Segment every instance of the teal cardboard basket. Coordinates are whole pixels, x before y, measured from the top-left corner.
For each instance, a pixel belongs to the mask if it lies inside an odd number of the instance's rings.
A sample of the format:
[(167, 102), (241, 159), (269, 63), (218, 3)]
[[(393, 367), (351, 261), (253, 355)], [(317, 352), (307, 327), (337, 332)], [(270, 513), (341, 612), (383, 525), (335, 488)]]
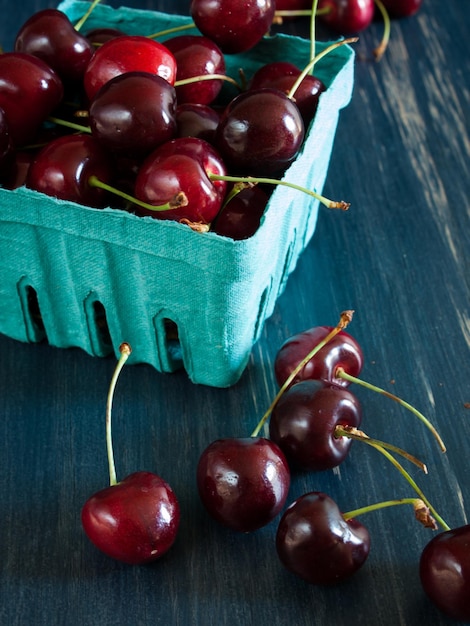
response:
[[(301, 192), (278, 186), (272, 196), (259, 229), (249, 240), (236, 241), (210, 233), (198, 233), (176, 222), (137, 217), (127, 212), (111, 208), (100, 210), (57, 200), (25, 188), (10, 191), (0, 188), (0, 332), (22, 342), (46, 341), (60, 348), (78, 347), (95, 356), (117, 353), (124, 340), (132, 346), (131, 362), (149, 364), (161, 372), (171, 372), (183, 366), (192, 382), (224, 388), (233, 384), (240, 378), (257, 339), (300, 255), (315, 231), (319, 203)], [(341, 46), (318, 62), (314, 72), (327, 85), (300, 155), (285, 174), (285, 179), (321, 192), (326, 177), (340, 110), (350, 102), (353, 85), (354, 54), (349, 46)], [(248, 53), (227, 56), (227, 72), (236, 78), (241, 67), (248, 78), (260, 64), (276, 60), (288, 60), (303, 68), (309, 60), (310, 42), (292, 36), (278, 35), (266, 38)], [(191, 21), (188, 17), (98, 5), (86, 24), (87, 31), (100, 26), (117, 27), (129, 33), (147, 35)], [(83, 15), (90, 3), (67, 1), (58, 6), (75, 22)]]

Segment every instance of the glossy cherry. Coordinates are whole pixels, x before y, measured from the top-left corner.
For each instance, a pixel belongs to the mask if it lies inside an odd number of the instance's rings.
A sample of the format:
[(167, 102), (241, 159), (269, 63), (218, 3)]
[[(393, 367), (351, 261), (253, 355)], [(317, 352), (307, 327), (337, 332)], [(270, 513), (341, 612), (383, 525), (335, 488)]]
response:
[(275, 9), (275, 0), (237, 0), (192, 0), (190, 4), (190, 13), (196, 25), (202, 34), (215, 42), (225, 54), (239, 53), (250, 49), (258, 43), (269, 30), (273, 20)]
[(106, 436), (110, 481), (110, 485), (91, 496), (84, 504), (81, 514), (81, 520), (84, 531), (92, 543), (105, 554), (117, 560), (130, 564), (142, 564), (154, 561), (166, 553), (173, 544), (176, 538), (180, 520), (180, 509), (178, 501), (171, 487), (160, 477), (152, 472), (144, 471), (135, 472), (118, 482), (115, 471), (111, 432), (111, 410), (113, 393), (118, 376), (131, 351), (130, 346), (124, 343), (120, 347), (121, 355), (116, 367), (109, 389), (106, 414)]
[(245, 188), (240, 191), (228, 201), (218, 215), (211, 228), (212, 231), (220, 235), (231, 238), (235, 240), (241, 240), (246, 239), (254, 235), (258, 229), (269, 199), (269, 196), (259, 185)]
[(56, 198), (66, 200), (93, 207), (104, 207), (110, 199), (102, 189), (92, 187), (87, 183), (91, 175), (95, 175), (101, 180), (108, 183), (112, 180), (113, 170), (110, 158), (97, 141), (92, 136), (84, 134), (73, 135), (60, 137), (48, 143), (37, 155), (29, 168), (26, 181), (26, 185), (30, 188)]
[(425, 592), (434, 604), (444, 613), (454, 619), (464, 622), (470, 622), (470, 525), (463, 526), (443, 532), (437, 535), (425, 546), (420, 559), (419, 572), (422, 585)]
[(188, 103), (209, 104), (218, 96), (223, 84), (223, 80), (201, 80), (179, 85), (179, 81), (185, 81), (199, 76), (224, 75), (226, 69), (224, 55), (215, 42), (206, 37), (198, 35), (180, 35), (166, 40), (165, 45), (173, 54), (177, 62), (176, 83), (176, 91), (178, 104)]
[(282, 564), (290, 571), (312, 585), (330, 585), (338, 583), (354, 574), (364, 563), (368, 556), (370, 548), (370, 537), (367, 528), (354, 519), (345, 520), (335, 501), (323, 492), (311, 492), (300, 497), (287, 508), (280, 521), (276, 536), (276, 549)]
[(185, 103), (177, 106), (176, 113), (176, 118), (177, 128), (176, 135), (179, 137), (194, 137), (202, 139), (210, 143), (214, 142), (216, 130), (220, 121), (220, 115), (216, 110), (207, 105), (199, 104)]
[(32, 142), (36, 133), (47, 118), (62, 101), (63, 93), (63, 84), (57, 73), (42, 60), (34, 56), (23, 53), (8, 52), (0, 55), (0, 106), (4, 111), (8, 124), (12, 142), (16, 149), (24, 144)]
[[(348, 333), (342, 330), (322, 348), (316, 354), (303, 368), (295, 378), (293, 382), (309, 379), (319, 380), (325, 383), (346, 387), (351, 383), (335, 375), (338, 367), (340, 367), (353, 376), (358, 376), (363, 366), (363, 355), (362, 350), (357, 341)], [(294, 335), (285, 341), (276, 355), (274, 364), (275, 376), (280, 386), (286, 381), (292, 371), (313, 348), (328, 335), (332, 328), (328, 326), (318, 326)]]
[(274, 519), (282, 509), (286, 500), (290, 484), (290, 471), (284, 455), (277, 445), (263, 437), (249, 437), (247, 438), (229, 438), (216, 440), (205, 449), (200, 457), (197, 468), (197, 487), (202, 503), (211, 516), (224, 526), (240, 532), (250, 532), (264, 526)]
[(4, 110), (0, 108), (0, 170), (3, 172), (7, 170), (13, 162), (14, 158), (14, 150), (8, 122)]
[(77, 83), (82, 80), (86, 68), (94, 52), (94, 48), (86, 37), (78, 32), (66, 14), (56, 9), (44, 9), (33, 14), (21, 27), (16, 37), (14, 47), (15, 51), (31, 54), (40, 58), (56, 71), (63, 81)]
[(333, 386), (326, 387), (316, 380), (306, 380), (295, 384), (285, 391), (275, 406), (270, 417), (269, 428), (270, 437), (284, 452), (291, 466), (303, 470), (321, 471), (333, 468), (342, 463), (349, 453), (352, 441), (349, 437), (335, 437), (335, 427), (339, 425), (358, 427), (361, 422), (361, 406), (356, 396), (346, 388)]
[(110, 39), (97, 48), (86, 69), (83, 82), (85, 91), (90, 102), (98, 91), (107, 81), (116, 76), (127, 72), (136, 71), (146, 72), (160, 76), (173, 86), (176, 75), (176, 61), (172, 53), (162, 44), (148, 37), (137, 35), (125, 35), (116, 37)]
[(303, 120), (298, 107), (280, 90), (264, 88), (244, 92), (233, 99), (222, 114), (216, 137), (216, 144), (231, 171), (245, 175), (262, 176), (278, 175), (294, 160), (303, 142), (305, 131)]
[(420, 9), (422, 5), (422, 0), (382, 0), (383, 4), (387, 10), (391, 17), (398, 18), (408, 17), (413, 15), (417, 13)]
[(176, 93), (174, 87), (161, 77), (147, 72), (127, 72), (110, 79), (97, 93), (89, 106), (89, 123), (93, 135), (108, 151), (133, 158), (146, 156), (161, 144), (173, 138), (176, 133)]
[(290, 11), (307, 10), (311, 10), (312, 6), (312, 0), (276, 0), (276, 11)]
[(374, 0), (319, 0), (318, 5), (319, 10), (325, 10), (328, 12), (319, 14), (318, 18), (330, 27), (330, 28), (343, 35), (359, 32), (367, 28), (371, 23), (374, 16), (375, 6)]

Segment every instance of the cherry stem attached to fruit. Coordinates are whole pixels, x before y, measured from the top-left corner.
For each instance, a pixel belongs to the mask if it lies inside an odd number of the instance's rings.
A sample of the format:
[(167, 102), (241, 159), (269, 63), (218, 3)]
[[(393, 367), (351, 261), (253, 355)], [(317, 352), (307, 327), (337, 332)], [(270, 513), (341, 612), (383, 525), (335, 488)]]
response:
[(115, 388), (120, 373), (123, 367), (132, 351), (130, 345), (126, 343), (122, 343), (119, 348), (120, 356), (114, 371), (109, 388), (106, 407), (106, 436), (107, 452), (109, 469), (110, 485), (113, 486), (117, 484), (116, 472), (115, 467), (112, 439), (111, 417), (112, 413), (112, 406)]
[(246, 176), (248, 177), (241, 177), (226, 175), (209, 174), (210, 180), (215, 181), (220, 180), (237, 183), (256, 183), (277, 185), (284, 186), (300, 191), (316, 199), (327, 208), (334, 209), (348, 210), (350, 206), (350, 203), (343, 201), (334, 201), (329, 199), (314, 191), (287, 181), (269, 178)]
[[(78, 124), (52, 116), (48, 116), (48, 121), (60, 126), (63, 126), (79, 132), (91, 134), (91, 130), (90, 127)], [(87, 117), (81, 111), (81, 117)]]
[(154, 39), (165, 36), (172, 35), (179, 32), (187, 30), (196, 28), (196, 24), (194, 22), (190, 22), (190, 23), (170, 28), (163, 30), (147, 36), (147, 38)]
[(99, 3), (102, 0), (93, 0), (90, 5), (90, 6), (86, 12), (81, 18), (74, 26), (77, 31), (79, 31), (83, 26), (95, 8)]
[(378, 62), (382, 57), (385, 52), (389, 42), (390, 37), (391, 23), (390, 18), (388, 12), (386, 8), (381, 0), (374, 0), (375, 4), (379, 10), (382, 16), (384, 24), (384, 30), (381, 42), (373, 51), (374, 57)]
[(230, 83), (236, 86), (239, 91), (242, 91), (242, 87), (236, 80), (229, 76), (225, 74), (203, 74), (205, 75), (200, 75), (178, 80), (174, 82), (174, 87), (177, 87), (209, 80), (222, 80)]
[(414, 464), (421, 469), (424, 473), (428, 473), (426, 465), (421, 461), (406, 451), (394, 445), (370, 437), (363, 431), (351, 426), (343, 425), (339, 425), (335, 427), (335, 437), (339, 438), (343, 436), (356, 440), (371, 444), (377, 445), (396, 453)]
[(424, 526), (433, 530), (437, 530), (438, 526), (427, 505), (419, 498), (403, 498), (401, 499), (397, 499), (379, 502), (352, 510), (342, 514), (343, 519), (347, 521), (363, 514), (389, 507), (394, 506), (412, 504), (414, 509), (415, 518)]
[(312, 72), (314, 67), (320, 59), (332, 52), (335, 49), (344, 45), (357, 42), (359, 37), (353, 37), (342, 40), (329, 45), (321, 52), (313, 58), (309, 62), (299, 75), (287, 95), (289, 99), (293, 99), (296, 91), (302, 82), (306, 75), (310, 72)]
[(130, 202), (151, 211), (159, 212), (171, 210), (186, 206), (188, 205), (188, 200), (186, 194), (181, 191), (176, 194), (167, 202), (161, 205), (153, 205), (140, 200), (105, 183), (99, 179), (95, 175), (91, 175), (88, 180), (88, 183), (91, 187), (100, 188), (106, 191)]
[[(315, 27), (316, 29), (316, 19), (318, 0), (313, 0), (312, 5), (312, 13), (310, 19), (310, 60), (315, 59), (316, 36)], [(313, 65), (309, 71), (311, 75), (313, 72)]]
[(274, 399), (250, 436), (256, 437), (268, 419), (277, 403), (281, 397), (302, 369), (313, 357), (320, 350), (340, 332), (345, 329), (352, 320), (354, 312), (353, 310), (346, 310), (341, 313), (339, 322), (325, 337), (325, 338), (316, 345), (298, 364), (292, 371), (279, 390)]
[[(362, 440), (381, 453), (389, 460), (408, 482), (417, 494), (423, 501), (429, 509), (434, 517), (445, 530), (449, 530), (450, 528), (433, 507), (417, 484), (411, 476), (390, 452), (382, 446), (367, 438), (363, 438)], [(344, 433), (347, 436), (346, 430)]]
[(336, 377), (341, 378), (350, 382), (358, 384), (375, 392), (385, 396), (395, 401), (418, 417), (432, 433), (438, 442), (438, 443), (443, 453), (447, 450), (442, 439), (436, 429), (431, 423), (423, 414), (410, 404), (397, 396), (381, 388), (353, 376), (345, 372), (343, 368), (338, 367), (335, 373)]

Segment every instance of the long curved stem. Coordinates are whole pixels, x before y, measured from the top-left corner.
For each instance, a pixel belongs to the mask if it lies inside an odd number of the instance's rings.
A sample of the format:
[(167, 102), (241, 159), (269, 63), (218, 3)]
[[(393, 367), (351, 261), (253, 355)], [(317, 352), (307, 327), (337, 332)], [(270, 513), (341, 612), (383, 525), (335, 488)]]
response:
[(355, 509), (342, 514), (342, 517), (347, 521), (363, 514), (389, 507), (400, 505), (413, 505), (416, 519), (426, 527), (435, 530), (438, 528), (437, 523), (430, 513), (429, 509), (425, 503), (419, 498), (400, 498), (402, 499), (387, 500)]
[(97, 5), (98, 5), (101, 0), (93, 0), (93, 1), (90, 5), (90, 6), (86, 12), (74, 26), (77, 31), (79, 31), (83, 26)]
[(131, 352), (131, 347), (126, 342), (120, 345), (120, 356), (115, 369), (111, 380), (107, 398), (106, 411), (106, 439), (108, 463), (109, 469), (110, 485), (113, 486), (117, 484), (116, 473), (112, 440), (111, 415), (112, 417), (112, 406), (115, 388), (119, 375)]

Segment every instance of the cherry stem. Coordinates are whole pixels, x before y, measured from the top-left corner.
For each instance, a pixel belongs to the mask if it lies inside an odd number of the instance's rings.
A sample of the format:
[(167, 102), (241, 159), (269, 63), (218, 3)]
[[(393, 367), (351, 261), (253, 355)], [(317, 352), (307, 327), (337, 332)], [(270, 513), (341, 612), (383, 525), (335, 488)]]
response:
[(190, 23), (178, 26), (163, 30), (147, 36), (147, 38), (155, 39), (164, 36), (170, 35), (186, 30), (196, 28), (195, 22)]
[(336, 377), (341, 378), (350, 382), (358, 384), (375, 392), (385, 396), (395, 401), (418, 417), (432, 433), (436, 439), (443, 453), (446, 452), (446, 447), (442, 439), (436, 429), (431, 423), (423, 414), (410, 404), (397, 396), (381, 388), (353, 376), (345, 372), (343, 368), (337, 367), (335, 374)]
[(438, 527), (435, 519), (431, 514), (428, 506), (419, 498), (403, 498), (401, 499), (397, 499), (379, 502), (352, 510), (342, 514), (342, 517), (347, 521), (363, 514), (389, 507), (393, 506), (409, 504), (413, 505), (416, 519), (427, 528), (437, 530)]
[[(49, 116), (47, 120), (57, 125), (66, 127), (75, 130), (79, 132), (91, 134), (91, 128), (86, 126), (81, 125), (65, 120), (51, 116)], [(86, 117), (83, 114), (82, 117)]]
[[(285, 9), (287, 10), (276, 10), (274, 16), (275, 18), (290, 17), (308, 17), (312, 15), (312, 9), (305, 9), (291, 10)], [(315, 15), (318, 16), (326, 15), (331, 12), (331, 7), (325, 7), (320, 9), (316, 9)]]
[(321, 52), (313, 58), (310, 61), (307, 65), (299, 75), (287, 95), (288, 99), (293, 99), (296, 91), (302, 82), (306, 75), (313, 71), (314, 67), (319, 60), (330, 53), (335, 49), (339, 47), (347, 44), (354, 43), (358, 41), (358, 37), (352, 37), (331, 44), (327, 47)]
[(88, 178), (88, 183), (91, 187), (100, 188), (139, 206), (152, 211), (159, 212), (165, 211), (187, 206), (188, 202), (187, 196), (184, 192), (180, 191), (171, 199), (166, 203), (162, 205), (153, 205), (140, 200), (122, 191), (103, 182), (94, 175), (93, 175)]
[(84, 24), (87, 20), (97, 5), (99, 4), (100, 0), (93, 0), (93, 1), (87, 11), (75, 25), (75, 29), (78, 31), (82, 28)]
[(326, 336), (322, 341), (320, 341), (292, 371), (279, 390), (277, 394), (251, 435), (252, 437), (256, 437), (266, 422), (280, 398), (290, 385), (298, 374), (313, 356), (330, 341), (341, 331), (346, 328), (351, 321), (354, 313), (354, 310), (346, 310), (341, 313), (339, 322)]
[(360, 429), (346, 425), (336, 425), (334, 436), (338, 438), (342, 436), (367, 443), (376, 445), (389, 450), (398, 454), (417, 466), (426, 474), (428, 473), (426, 465), (421, 461), (406, 451), (394, 445), (370, 437)]
[(123, 367), (132, 351), (130, 345), (126, 343), (122, 343), (119, 348), (120, 356), (114, 371), (109, 388), (106, 407), (106, 437), (107, 453), (109, 469), (110, 485), (113, 486), (117, 484), (116, 472), (114, 458), (112, 439), (111, 419), (113, 398), (116, 385), (119, 375)]
[(382, 16), (384, 25), (384, 30), (381, 42), (373, 51), (374, 56), (377, 62), (380, 60), (387, 49), (390, 37), (391, 23), (389, 15), (387, 10), (382, 1), (383, 0), (374, 0), (374, 1)]
[[(313, 0), (312, 5), (312, 13), (310, 19), (310, 60), (315, 58), (316, 35), (315, 31), (316, 25), (316, 16), (317, 10), (318, 0)], [(313, 65), (309, 71), (311, 75), (313, 72)]]
[(237, 87), (242, 92), (242, 87), (236, 80), (231, 77), (224, 74), (216, 74), (210, 74), (200, 75), (178, 80), (174, 83), (174, 87), (182, 86), (198, 82), (212, 80), (223, 80), (229, 82)]
[(385, 448), (375, 443), (371, 440), (363, 439), (363, 440), (382, 454), (389, 460), (408, 482), (417, 494), (423, 501), (429, 509), (434, 517), (445, 530), (450, 530), (450, 528), (433, 507), (417, 484), (411, 476), (393, 455), (388, 452)]
[(228, 182), (243, 183), (256, 183), (277, 185), (284, 186), (300, 191), (316, 199), (325, 206), (330, 209), (335, 209), (348, 210), (350, 206), (350, 203), (343, 201), (333, 201), (312, 190), (303, 187), (291, 182), (277, 179), (257, 177), (239, 177), (226, 175), (208, 174), (211, 181), (223, 180)]

